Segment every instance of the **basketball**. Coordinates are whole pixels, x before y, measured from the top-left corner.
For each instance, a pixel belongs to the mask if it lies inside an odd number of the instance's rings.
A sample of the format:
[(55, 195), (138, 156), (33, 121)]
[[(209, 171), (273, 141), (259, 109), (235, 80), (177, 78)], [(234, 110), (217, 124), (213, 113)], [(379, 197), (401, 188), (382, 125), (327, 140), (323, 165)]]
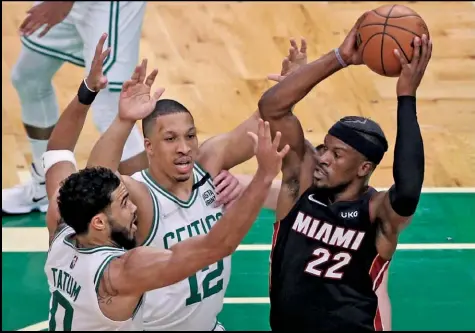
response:
[(358, 29), (357, 40), (358, 46), (362, 48), (363, 61), (366, 66), (376, 73), (384, 76), (391, 77), (399, 76), (401, 69), (400, 61), (394, 54), (394, 49), (398, 49), (408, 62), (412, 61), (413, 51), (413, 41), (416, 36), (422, 38), (422, 34), (426, 34), (429, 39), (429, 33), (428, 28), (422, 17), (413, 10), (405, 6), (399, 5), (384, 5), (369, 12), (360, 24)]

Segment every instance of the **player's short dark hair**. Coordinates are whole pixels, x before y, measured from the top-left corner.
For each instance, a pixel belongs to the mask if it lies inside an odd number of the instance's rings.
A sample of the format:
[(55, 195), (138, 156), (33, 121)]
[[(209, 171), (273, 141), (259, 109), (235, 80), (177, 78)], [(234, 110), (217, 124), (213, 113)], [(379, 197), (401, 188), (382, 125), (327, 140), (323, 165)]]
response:
[(158, 100), (152, 113), (142, 120), (142, 125), (143, 133), (144, 137), (149, 137), (153, 129), (153, 126), (156, 120), (160, 116), (174, 113), (178, 113), (185, 112), (191, 114), (187, 108), (183, 105), (177, 101), (169, 99), (161, 99)]
[(93, 167), (84, 169), (72, 174), (64, 180), (60, 188), (57, 202), (61, 219), (78, 234), (83, 234), (87, 232), (90, 222), (95, 215), (104, 211), (109, 208), (112, 201), (112, 192), (118, 188), (120, 184), (120, 179), (113, 171), (107, 168), (99, 167)]

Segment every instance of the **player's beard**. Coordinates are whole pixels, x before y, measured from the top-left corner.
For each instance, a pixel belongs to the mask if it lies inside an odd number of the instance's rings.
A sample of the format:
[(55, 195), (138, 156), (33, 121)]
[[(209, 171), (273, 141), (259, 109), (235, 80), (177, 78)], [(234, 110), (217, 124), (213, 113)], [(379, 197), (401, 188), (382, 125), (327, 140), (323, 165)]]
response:
[(136, 240), (134, 236), (130, 236), (130, 230), (124, 227), (118, 225), (114, 220), (109, 217), (109, 223), (111, 227), (111, 234), (110, 236), (113, 242), (117, 244), (118, 246), (123, 248), (126, 250), (130, 250), (136, 247), (137, 245)]

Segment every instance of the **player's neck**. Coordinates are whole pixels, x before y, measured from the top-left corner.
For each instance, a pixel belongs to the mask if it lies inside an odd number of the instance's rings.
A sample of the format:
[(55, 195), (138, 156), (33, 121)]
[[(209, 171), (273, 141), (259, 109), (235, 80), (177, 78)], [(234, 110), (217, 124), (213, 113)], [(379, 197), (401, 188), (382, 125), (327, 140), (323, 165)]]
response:
[(79, 248), (91, 248), (107, 246), (110, 247), (120, 247), (119, 245), (114, 242), (108, 237), (102, 237), (102, 235), (82, 235), (80, 236), (76, 235), (75, 238), (76, 247)]
[(191, 174), (189, 179), (185, 181), (181, 182), (176, 181), (174, 178), (170, 177), (157, 168), (150, 166), (149, 168), (149, 172), (155, 182), (162, 188), (176, 197), (183, 201), (187, 201), (191, 195), (192, 191), (193, 183), (194, 179), (193, 178), (193, 173)]
[(353, 201), (357, 200), (365, 191), (367, 187), (358, 182), (353, 182), (355, 183), (351, 183), (342, 191), (334, 194), (334, 198), (333, 198), (332, 202), (336, 202)]

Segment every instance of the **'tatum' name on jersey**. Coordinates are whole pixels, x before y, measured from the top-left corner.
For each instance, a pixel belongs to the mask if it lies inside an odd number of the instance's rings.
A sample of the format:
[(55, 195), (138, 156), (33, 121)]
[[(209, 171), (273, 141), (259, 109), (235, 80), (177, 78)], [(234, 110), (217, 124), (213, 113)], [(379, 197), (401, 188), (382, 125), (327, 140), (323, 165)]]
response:
[(320, 241), (326, 244), (352, 250), (358, 250), (365, 235), (365, 232), (353, 230), (348, 228), (333, 225), (328, 223), (311, 217), (301, 212), (299, 212), (292, 227), (293, 230), (315, 240)]

